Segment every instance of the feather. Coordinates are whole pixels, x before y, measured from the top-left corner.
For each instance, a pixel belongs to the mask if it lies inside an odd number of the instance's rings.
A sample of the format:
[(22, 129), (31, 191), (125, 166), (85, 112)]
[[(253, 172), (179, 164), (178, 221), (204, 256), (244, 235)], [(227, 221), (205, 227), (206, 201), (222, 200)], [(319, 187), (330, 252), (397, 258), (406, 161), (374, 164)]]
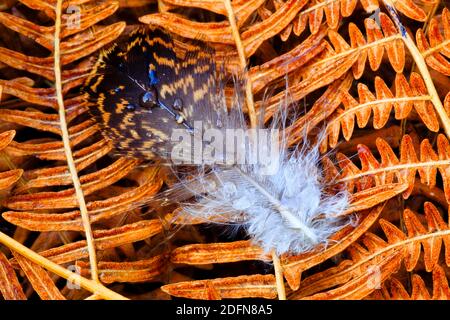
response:
[(296, 254), (309, 251), (320, 246), (326, 247), (331, 236), (352, 221), (339, 215), (349, 206), (349, 196), (345, 190), (334, 193), (327, 191), (320, 165), (320, 155), (317, 143), (309, 146), (305, 142), (300, 149), (288, 151), (286, 145), (287, 137), (283, 137), (284, 131), (280, 132), (281, 137), (277, 136), (281, 143), (276, 156), (270, 158), (270, 163), (251, 162), (260, 155), (261, 149), (252, 144), (261, 144), (251, 140), (252, 134), (248, 134), (249, 138), (238, 145), (236, 150), (245, 154), (246, 161), (242, 163), (235, 162), (224, 165), (212, 164), (199, 166), (195, 185), (191, 182), (179, 182), (196, 195), (196, 202), (182, 204), (183, 209), (180, 213), (195, 217), (201, 217), (207, 220), (213, 220), (218, 215), (225, 215), (232, 220), (234, 227), (244, 227), (250, 237), (267, 252), (274, 250), (277, 254), (290, 253)]
[(176, 53), (172, 37), (162, 30), (154, 27), (141, 27), (134, 31), (125, 41), (117, 43), (107, 50), (103, 50), (89, 77), (85, 81), (83, 90), (86, 94), (88, 102), (92, 105), (90, 113), (102, 127), (102, 134), (113, 143), (118, 153), (141, 158), (167, 157), (170, 149), (170, 138), (174, 129), (190, 130), (194, 122), (213, 118), (214, 105), (217, 105), (214, 93), (215, 66), (211, 50), (203, 48), (199, 43), (192, 41), (187, 45), (188, 53), (181, 55)]
[[(233, 78), (232, 84), (234, 95), (231, 106), (227, 105), (225, 89), (229, 82), (220, 77), (209, 50), (200, 51), (201, 46), (197, 44), (182, 57), (175, 54), (174, 44), (169, 35), (157, 29), (149, 29), (147, 34), (141, 30), (134, 35), (125, 49), (115, 47), (100, 60), (95, 74), (87, 82), (91, 98), (97, 107), (93, 111), (103, 124), (104, 134), (113, 138), (120, 151), (133, 156), (151, 158), (155, 154), (171, 162), (176, 173), (179, 165), (191, 165), (191, 179), (179, 174), (180, 182), (167, 191), (152, 199), (153, 205), (164, 205), (170, 202), (181, 203), (180, 214), (217, 221), (214, 217), (225, 215), (234, 227), (243, 227), (251, 238), (267, 252), (274, 250), (277, 254), (305, 252), (328, 244), (330, 237), (349, 222), (349, 218), (344, 218), (339, 214), (347, 209), (349, 198), (346, 191), (328, 192), (320, 166), (318, 143), (309, 146), (306, 135), (303, 145), (291, 150), (287, 148), (286, 127), (288, 96), (280, 107), (280, 111), (270, 128), (248, 129), (243, 109), (243, 82)], [(156, 97), (150, 110), (141, 97), (148, 93)], [(131, 102), (134, 107), (130, 116), (124, 113), (124, 105)], [(183, 111), (176, 107), (177, 101), (184, 101)], [(150, 132), (161, 132), (156, 139)], [(155, 148), (162, 143), (165, 148)], [(158, 48), (158, 53), (151, 53)]]

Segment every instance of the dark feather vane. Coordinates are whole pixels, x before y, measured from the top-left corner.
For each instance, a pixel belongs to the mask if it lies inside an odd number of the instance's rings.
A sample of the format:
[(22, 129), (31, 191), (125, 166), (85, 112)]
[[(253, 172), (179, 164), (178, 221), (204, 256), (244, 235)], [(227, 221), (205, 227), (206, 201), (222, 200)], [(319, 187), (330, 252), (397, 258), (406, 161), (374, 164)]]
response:
[(203, 43), (192, 41), (187, 45), (187, 50), (176, 50), (173, 40), (170, 35), (158, 28), (148, 27), (139, 29), (132, 34), (127, 41), (117, 44), (102, 53), (85, 85), (85, 89), (92, 104), (91, 113), (101, 125), (103, 134), (113, 141), (119, 153), (137, 157), (151, 158), (156, 155), (167, 155), (170, 145), (171, 136), (174, 129), (184, 129), (192, 133), (195, 121), (210, 119), (211, 110), (214, 110), (217, 103), (216, 90), (216, 70), (213, 58), (213, 50), (205, 47)]

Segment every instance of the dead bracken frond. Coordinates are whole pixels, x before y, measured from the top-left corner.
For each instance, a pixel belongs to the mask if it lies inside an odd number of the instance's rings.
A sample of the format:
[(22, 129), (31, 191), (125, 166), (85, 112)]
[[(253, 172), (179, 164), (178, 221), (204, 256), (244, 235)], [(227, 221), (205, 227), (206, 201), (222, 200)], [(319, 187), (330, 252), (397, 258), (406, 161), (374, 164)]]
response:
[[(439, 257), (443, 242), (446, 249), (444, 266), (448, 267), (450, 261), (448, 253), (450, 229), (448, 224), (443, 221), (441, 214), (433, 204), (428, 202), (425, 206), (425, 215), (428, 226), (427, 230), (420, 221), (419, 216), (407, 208), (404, 212), (404, 218), (406, 230), (406, 234), (385, 219), (380, 219), (380, 224), (388, 240), (387, 242), (372, 233), (366, 233), (359, 241), (354, 243), (348, 249), (351, 260), (345, 260), (338, 265), (304, 280), (298, 292), (294, 293), (295, 298), (312, 299), (352, 299), (363, 298), (374, 291), (379, 283), (372, 283), (374, 272), (383, 281), (400, 268), (400, 264), (403, 259), (406, 271), (412, 271), (416, 267), (423, 247), (425, 271), (430, 272), (436, 269), (436, 277), (439, 272)], [(436, 287), (442, 285), (437, 283)]]

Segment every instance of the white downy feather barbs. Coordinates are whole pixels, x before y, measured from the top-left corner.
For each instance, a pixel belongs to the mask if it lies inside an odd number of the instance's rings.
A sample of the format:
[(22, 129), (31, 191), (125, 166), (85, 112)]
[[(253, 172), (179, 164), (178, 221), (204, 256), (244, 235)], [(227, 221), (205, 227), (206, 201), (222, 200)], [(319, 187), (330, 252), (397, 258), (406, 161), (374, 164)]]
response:
[[(213, 160), (209, 159), (208, 164), (199, 164), (195, 187), (185, 182), (185, 188), (191, 188), (192, 193), (196, 195), (195, 203), (182, 204), (184, 214), (211, 220), (218, 215), (226, 215), (233, 223), (233, 227), (240, 226), (244, 227), (251, 238), (267, 252), (274, 250), (277, 254), (290, 253), (296, 254), (311, 250), (320, 245), (328, 245), (330, 236), (349, 223), (349, 219), (338, 215), (346, 210), (349, 204), (349, 197), (346, 191), (341, 191), (335, 194), (326, 193), (320, 163), (320, 155), (317, 144), (313, 145), (304, 142), (303, 147), (288, 151), (286, 145), (287, 137), (283, 136), (285, 131), (274, 127), (270, 130), (282, 133), (275, 137), (279, 143), (276, 156), (272, 157), (270, 163), (263, 163), (254, 160), (269, 149), (273, 153), (273, 146), (262, 145), (254, 131), (248, 130), (241, 107), (243, 103), (237, 97), (230, 112), (217, 112), (215, 121), (206, 121), (210, 124), (217, 123), (217, 117), (222, 125), (220, 129), (212, 125), (215, 130), (223, 133), (219, 136), (225, 138), (230, 136), (225, 133), (229, 130), (247, 130), (246, 138), (234, 145), (234, 149), (216, 153)], [(285, 115), (280, 107), (281, 121), (273, 121), (284, 128)], [(238, 151), (247, 160), (243, 163), (237, 160)], [(266, 144), (273, 144), (273, 140), (265, 138)], [(203, 146), (209, 147), (205, 140)], [(222, 145), (228, 145), (225, 140)], [(235, 160), (230, 162), (230, 158)]]

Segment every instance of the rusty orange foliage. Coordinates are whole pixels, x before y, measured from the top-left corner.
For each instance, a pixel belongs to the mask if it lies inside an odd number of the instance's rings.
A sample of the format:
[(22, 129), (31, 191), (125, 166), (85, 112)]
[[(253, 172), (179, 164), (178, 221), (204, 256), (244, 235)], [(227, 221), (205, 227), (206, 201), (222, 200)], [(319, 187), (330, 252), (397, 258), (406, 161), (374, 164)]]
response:
[[(112, 288), (119, 294), (136, 298), (167, 299), (174, 297), (214, 300), (233, 298), (281, 298), (284, 290), (290, 299), (449, 299), (450, 231), (448, 210), (450, 201), (450, 62), (450, 11), (437, 1), (420, 2), (409, 0), (393, 1), (394, 10), (401, 13), (399, 21), (385, 9), (390, 0), (232, 0), (231, 5), (239, 36), (233, 35), (226, 3), (222, 0), (159, 0), (157, 12), (154, 0), (113, 1), (78, 0), (62, 2), (61, 24), (57, 23), (57, 0), (18, 0), (0, 4), (0, 138), (0, 214), (8, 223), (5, 228), (15, 244), (7, 248), (0, 243), (0, 292), (4, 299), (25, 299), (34, 292), (42, 299), (110, 298), (108, 294), (91, 297), (95, 290), (72, 290), (48, 269), (51, 262), (66, 267), (75, 266), (83, 279), (91, 279), (94, 272), (89, 260), (89, 243), (72, 174), (67, 166), (66, 151), (62, 138), (66, 132), (89, 218), (97, 257), (98, 286)], [(332, 236), (328, 244), (302, 254), (280, 256), (278, 268), (270, 268), (277, 259), (264, 251), (242, 233), (228, 233), (228, 224), (234, 223), (225, 212), (209, 219), (191, 218), (181, 215), (178, 196), (166, 191), (177, 181), (165, 164), (124, 157), (116, 154), (112, 142), (102, 136), (100, 126), (87, 115), (91, 106), (80, 88), (90, 73), (99, 51), (129, 33), (138, 23), (157, 25), (173, 34), (177, 52), (187, 52), (187, 39), (203, 40), (215, 49), (215, 58), (227, 76), (237, 75), (248, 80), (257, 114), (269, 125), (285, 100), (288, 122), (283, 129), (290, 147), (294, 148), (320, 137), (323, 177), (330, 191), (345, 189), (350, 193), (350, 208), (341, 214), (351, 217), (353, 222)], [(157, 289), (137, 295), (118, 283), (138, 284), (149, 282)], [(24, 242), (44, 259), (38, 264), (15, 250)], [(76, 28), (69, 27), (74, 17), (67, 11), (69, 4), (78, 6), (82, 12)], [(62, 94), (68, 130), (64, 131), (59, 113), (58, 93)], [(59, 80), (54, 68), (56, 52), (60, 57), (61, 93), (56, 85)], [(227, 101), (230, 105), (234, 98), (233, 88), (225, 87)], [(60, 45), (55, 49), (55, 31), (60, 30)], [(225, 275), (219, 274), (225, 266), (231, 266)], [(241, 57), (238, 51), (238, 40), (242, 42)]]

